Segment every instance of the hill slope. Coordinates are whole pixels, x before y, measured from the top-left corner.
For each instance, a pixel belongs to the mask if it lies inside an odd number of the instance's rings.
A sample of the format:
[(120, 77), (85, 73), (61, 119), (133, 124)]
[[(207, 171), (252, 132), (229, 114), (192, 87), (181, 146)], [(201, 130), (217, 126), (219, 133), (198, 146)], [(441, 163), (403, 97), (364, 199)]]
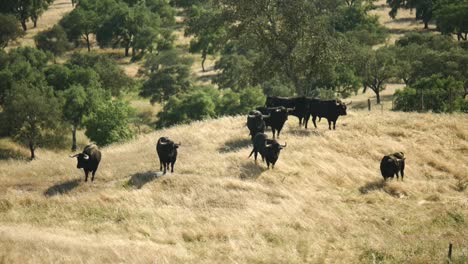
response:
[[(230, 117), (178, 126), (143, 136), (131, 142), (103, 149), (103, 160), (94, 184), (83, 182), (83, 172), (76, 169), (76, 161), (61, 153), (39, 152), (39, 160), (28, 163), (20, 161), (0, 161), (0, 263), (74, 262), (241, 263), (301, 263), (305, 262), (352, 263), (379, 261), (415, 263), (443, 262), (449, 241), (454, 243), (454, 256), (465, 263), (468, 257), (468, 198), (462, 182), (468, 178), (468, 117), (464, 115), (445, 115), (355, 111), (340, 119), (336, 131), (327, 131), (325, 119), (319, 125), (319, 130), (297, 128), (297, 119), (291, 117), (279, 142), (288, 142), (274, 170), (267, 170), (263, 164), (257, 166), (246, 158), (251, 150), (244, 117)], [(175, 173), (162, 176), (156, 172), (159, 167), (155, 153), (155, 141), (164, 134), (182, 143)], [(405, 151), (408, 158), (405, 181), (382, 182), (378, 167), (382, 154), (398, 151)]]

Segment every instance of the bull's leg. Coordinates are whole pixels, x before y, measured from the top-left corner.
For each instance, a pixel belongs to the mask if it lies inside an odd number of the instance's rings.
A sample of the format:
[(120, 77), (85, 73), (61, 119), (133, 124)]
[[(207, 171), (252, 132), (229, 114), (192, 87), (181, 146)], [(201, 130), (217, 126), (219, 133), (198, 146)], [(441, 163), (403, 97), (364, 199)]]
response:
[(337, 129), (336, 128), (336, 121), (333, 121), (333, 130)]
[(258, 152), (256, 151), (255, 150), (254, 155), (255, 164), (257, 164), (257, 158)]
[(405, 163), (403, 159), (401, 166), (401, 176), (403, 182), (404, 173)]
[(171, 162), (171, 173), (175, 172), (174, 171), (174, 168), (175, 160)]
[(328, 120), (329, 130), (331, 130), (331, 122), (332, 121)]
[(278, 129), (277, 132), (277, 137), (279, 140), (280, 134), (281, 129)]
[(159, 158), (160, 164), (160, 171), (162, 171), (163, 161), (160, 159)]
[(166, 174), (167, 163), (165, 162), (163, 162), (163, 174)]
[(316, 122), (317, 116), (313, 116), (312, 120), (315, 128), (317, 128)]
[(88, 173), (90, 173), (86, 170), (84, 170), (85, 174), (85, 182), (87, 182), (88, 178)]
[(299, 127), (302, 127), (302, 117), (298, 117), (299, 121)]
[(273, 161), (272, 165), (272, 169), (274, 169), (275, 163)]
[(97, 170), (93, 170), (92, 172), (92, 176), (91, 180), (93, 183), (95, 175), (96, 171)]
[(272, 129), (273, 139), (275, 139), (275, 130), (272, 126), (271, 131)]
[(270, 163), (267, 159), (266, 164), (267, 162), (267, 167), (269, 170), (270, 164)]

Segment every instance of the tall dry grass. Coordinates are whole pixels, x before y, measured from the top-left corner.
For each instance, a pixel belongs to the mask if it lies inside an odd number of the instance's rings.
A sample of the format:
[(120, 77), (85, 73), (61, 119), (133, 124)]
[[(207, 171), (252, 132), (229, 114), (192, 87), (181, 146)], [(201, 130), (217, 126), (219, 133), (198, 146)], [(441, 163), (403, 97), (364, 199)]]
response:
[[(464, 264), (468, 259), (468, 191), (460, 187), (460, 179), (468, 179), (468, 117), (462, 114), (446, 115), (407, 113), (351, 111), (348, 116), (339, 119), (337, 131), (329, 131), (323, 119), (318, 129), (298, 129), (297, 119), (291, 117), (279, 142), (288, 142), (274, 170), (267, 170), (265, 165), (257, 165), (247, 158), (251, 148), (244, 117), (230, 117), (178, 126), (143, 136), (131, 142), (103, 148), (103, 159), (94, 183), (83, 183), (83, 172), (76, 169), (76, 161), (61, 153), (38, 151), (39, 160), (31, 162), (9, 160), (0, 162), (0, 262), (11, 263), (61, 262), (76, 263), (126, 262), (137, 263), (367, 263), (377, 262), (394, 263), (439, 263), (444, 261), (449, 241), (454, 244), (454, 258)], [(160, 175), (155, 149), (156, 138), (164, 135), (182, 143), (174, 174)], [(401, 150), (408, 156), (405, 180), (383, 183), (379, 171), (379, 163), (382, 155)]]

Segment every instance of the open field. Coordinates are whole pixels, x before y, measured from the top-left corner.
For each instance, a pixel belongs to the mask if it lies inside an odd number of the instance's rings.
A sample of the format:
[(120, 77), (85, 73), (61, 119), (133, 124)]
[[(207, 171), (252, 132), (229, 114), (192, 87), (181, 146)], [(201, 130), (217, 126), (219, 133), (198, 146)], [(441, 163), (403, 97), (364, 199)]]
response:
[[(297, 128), (297, 119), (291, 117), (279, 142), (287, 144), (274, 171), (247, 159), (250, 145), (244, 117), (229, 117), (179, 126), (145, 135), (129, 143), (103, 148), (103, 159), (94, 183), (84, 183), (82, 172), (76, 169), (76, 161), (61, 153), (38, 151), (38, 160), (31, 162), (10, 160), (0, 162), (0, 263), (70, 262), (195, 263), (372, 263), (374, 259), (388, 263), (443, 263), (449, 242), (454, 243), (454, 258), (461, 263), (468, 262), (468, 140), (468, 116), (459, 114), (445, 115), (407, 113), (350, 111), (349, 115), (340, 119), (336, 131), (327, 131), (324, 119), (317, 130)], [(165, 134), (182, 143), (174, 174), (160, 175), (154, 147), (157, 138)], [(403, 150), (407, 156), (406, 180), (383, 183), (378, 169), (382, 154)]]

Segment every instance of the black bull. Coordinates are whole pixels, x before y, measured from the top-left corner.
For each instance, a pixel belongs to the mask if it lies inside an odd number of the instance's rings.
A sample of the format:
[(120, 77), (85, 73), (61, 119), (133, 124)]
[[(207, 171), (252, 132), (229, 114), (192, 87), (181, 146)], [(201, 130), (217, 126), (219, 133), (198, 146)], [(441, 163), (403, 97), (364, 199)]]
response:
[(316, 118), (319, 117), (319, 122), (322, 117), (324, 117), (327, 119), (329, 124), (329, 129), (331, 129), (331, 124), (333, 124), (333, 129), (335, 129), (337, 120), (340, 115), (346, 115), (346, 104), (345, 104), (339, 100), (321, 100), (312, 98), (304, 97), (294, 97), (290, 98), (278, 97), (272, 97), (268, 96), (266, 102), (266, 107), (274, 107), (283, 106), (288, 108), (292, 108), (294, 109), (288, 113), (297, 117), (298, 117), (300, 127), (303, 123), (306, 129), (307, 129), (310, 116), (312, 116), (314, 125), (316, 128)]

